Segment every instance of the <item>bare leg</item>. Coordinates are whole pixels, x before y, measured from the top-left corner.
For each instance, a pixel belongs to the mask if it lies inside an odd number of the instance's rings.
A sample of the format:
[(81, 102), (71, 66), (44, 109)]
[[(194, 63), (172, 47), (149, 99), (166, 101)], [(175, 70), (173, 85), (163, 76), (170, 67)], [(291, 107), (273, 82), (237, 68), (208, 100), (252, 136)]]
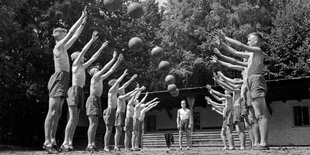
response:
[(77, 110), (77, 114), (74, 126), (73, 125), (73, 129), (69, 138), (69, 146), (72, 146), (73, 144), (73, 138), (75, 133), (76, 127), (78, 123), (79, 119), (80, 110)]
[(186, 131), (186, 136), (187, 144), (187, 148), (188, 150), (190, 145), (189, 144), (189, 132), (190, 132), (187, 128)]
[(89, 121), (88, 136), (88, 144), (87, 148), (88, 147), (92, 146), (92, 143), (96, 140), (92, 139), (95, 137), (93, 136), (96, 131), (95, 127), (96, 129), (98, 122), (98, 117), (96, 116), (88, 116)]
[(228, 132), (227, 136), (228, 135), (229, 149), (231, 150), (235, 149), (233, 135), (232, 133), (233, 127), (232, 125), (227, 125), (227, 134)]
[(57, 144), (56, 141), (56, 136), (58, 125), (58, 123), (62, 113), (62, 109), (64, 100), (64, 98), (60, 97), (56, 97), (58, 98), (55, 98), (57, 102), (56, 105), (56, 113), (55, 118), (52, 124), (51, 133), (50, 132), (51, 136), (51, 143), (53, 144)]
[(256, 118), (258, 118), (258, 122), (260, 137), (260, 145), (263, 146), (267, 146), (268, 127), (269, 114), (270, 113), (268, 113), (266, 104), (264, 96), (259, 98), (255, 98), (253, 102), (252, 103), (255, 113)]
[(122, 132), (122, 130), (121, 126), (115, 126), (116, 130), (116, 132), (114, 137), (115, 145), (115, 149), (117, 149), (118, 151), (119, 147), (119, 143)]
[(107, 126), (106, 124), (106, 130), (104, 138), (104, 142), (105, 148), (104, 146), (105, 151), (108, 151), (109, 149), (110, 136), (112, 131), (112, 126)]
[(98, 125), (98, 117), (96, 116), (95, 115), (93, 119), (94, 125), (92, 134), (92, 138), (91, 145), (94, 146), (95, 146), (96, 133)]
[(244, 150), (245, 148), (245, 137), (246, 139), (245, 133), (244, 122), (238, 122), (237, 126), (236, 124), (236, 129), (239, 136), (240, 142), (241, 143), (240, 146), (240, 150)]
[(137, 141), (137, 136), (138, 132), (137, 131), (133, 131), (132, 138), (132, 149), (135, 150), (135, 148), (137, 144), (135, 143), (137, 143), (136, 139)]
[(226, 136), (226, 127), (222, 127), (221, 134), (221, 138), (224, 146), (223, 150), (226, 150), (227, 149)]
[(132, 132), (130, 131), (125, 131), (125, 140), (124, 138), (125, 149), (128, 150), (130, 149), (130, 144), (132, 136)]
[(179, 131), (179, 146), (181, 150), (182, 148), (182, 143), (183, 133), (182, 129), (180, 130)]
[(57, 97), (53, 98), (49, 98), (49, 107), (47, 115), (45, 121), (44, 126), (45, 136), (45, 140), (44, 145), (48, 145), (52, 144), (52, 140), (50, 139), (54, 138), (51, 133), (53, 133), (52, 130), (54, 129), (53, 127), (58, 116), (56, 115), (59, 115), (58, 112), (59, 107), (62, 102), (60, 97)]
[(260, 137), (259, 128), (257, 120), (255, 117), (255, 113), (253, 107), (249, 107), (249, 120), (251, 124), (251, 128), (253, 135), (254, 140), (253, 145), (253, 146), (257, 146), (259, 145), (259, 141)]
[(71, 140), (71, 145), (72, 143), (71, 134), (73, 138), (73, 136), (72, 132), (74, 131), (75, 125), (77, 123), (78, 119), (78, 113), (77, 106), (69, 106), (68, 109), (69, 115), (69, 119), (66, 126), (65, 133), (64, 141), (62, 145), (66, 147), (68, 147)]

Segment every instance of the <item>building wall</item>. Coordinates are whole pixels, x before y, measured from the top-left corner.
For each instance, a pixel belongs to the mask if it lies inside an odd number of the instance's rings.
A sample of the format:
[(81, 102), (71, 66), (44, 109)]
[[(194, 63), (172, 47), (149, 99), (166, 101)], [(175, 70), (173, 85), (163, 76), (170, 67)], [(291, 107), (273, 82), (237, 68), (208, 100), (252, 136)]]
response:
[(310, 127), (295, 127), (294, 125), (293, 106), (300, 105), (306, 105), (310, 106), (310, 100), (302, 100), (301, 102), (295, 101), (288, 101), (284, 103), (282, 102), (276, 101), (278, 102), (273, 102), (270, 104), (273, 112), (270, 118), (269, 127), (269, 133), (268, 142), (272, 145), (310, 145)]
[[(156, 115), (156, 130), (167, 130), (176, 129), (177, 127), (176, 121), (177, 113), (178, 108), (174, 108), (174, 109), (169, 110), (172, 116), (171, 120), (166, 109), (156, 110), (152, 110), (149, 112), (145, 114), (147, 115)], [(221, 127), (222, 123), (222, 116), (217, 113), (216, 112), (211, 110), (211, 106), (210, 108), (209, 106), (205, 108), (201, 107), (196, 107), (194, 108), (194, 112), (199, 112), (200, 116), (200, 129), (213, 128), (217, 128)]]

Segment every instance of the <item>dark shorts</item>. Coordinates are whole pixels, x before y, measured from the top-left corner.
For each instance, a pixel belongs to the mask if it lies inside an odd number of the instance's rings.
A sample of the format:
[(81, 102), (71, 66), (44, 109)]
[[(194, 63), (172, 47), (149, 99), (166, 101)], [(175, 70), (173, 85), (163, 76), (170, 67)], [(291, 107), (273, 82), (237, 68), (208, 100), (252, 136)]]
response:
[(77, 106), (78, 109), (84, 109), (84, 93), (83, 88), (82, 88), (78, 86), (74, 85), (69, 88), (68, 93), (67, 102), (68, 106)]
[(101, 98), (97, 96), (94, 95), (90, 95), (87, 100), (86, 103), (86, 115), (89, 116), (96, 116), (100, 117), (101, 115)]
[(266, 82), (263, 76), (258, 74), (254, 74), (250, 76), (249, 76), (247, 80), (247, 86), (249, 93), (249, 94), (251, 97), (253, 99), (261, 97), (265, 97), (266, 96), (267, 88)]
[(133, 121), (133, 131), (141, 131), (140, 126), (140, 120), (136, 118), (134, 118)]
[(234, 106), (233, 109), (233, 123), (236, 124), (240, 122), (244, 122), (244, 121), (241, 114), (242, 110), (241, 111), (241, 106), (240, 105), (238, 106)]
[(126, 117), (125, 120), (125, 125), (124, 130), (127, 131), (132, 132), (133, 130), (133, 118), (131, 117)]
[(103, 118), (106, 125), (106, 126), (111, 127), (114, 125), (115, 121), (116, 112), (116, 108), (112, 108), (108, 107), (108, 108), (104, 110), (103, 114)]
[(246, 91), (246, 103), (245, 101), (247, 107), (248, 106), (252, 106), (253, 98), (251, 96), (249, 91), (248, 90), (247, 88)]
[(183, 119), (185, 120), (180, 120), (180, 129), (178, 130), (187, 130), (189, 125), (189, 119)]
[(248, 115), (249, 111), (248, 113), (248, 107), (245, 100), (243, 99), (242, 98), (240, 103), (241, 105), (241, 115), (243, 118)]
[(48, 84), (49, 97), (62, 97), (66, 99), (69, 86), (70, 77), (69, 73), (64, 71), (59, 71), (61, 72), (55, 72), (50, 78)]
[(124, 112), (116, 112), (115, 121), (115, 126), (119, 126), (124, 127), (125, 123), (125, 118), (126, 116)]
[(222, 127), (227, 127), (229, 125), (233, 125), (233, 111), (232, 110), (228, 110), (225, 112), (225, 116), (223, 118), (223, 122)]

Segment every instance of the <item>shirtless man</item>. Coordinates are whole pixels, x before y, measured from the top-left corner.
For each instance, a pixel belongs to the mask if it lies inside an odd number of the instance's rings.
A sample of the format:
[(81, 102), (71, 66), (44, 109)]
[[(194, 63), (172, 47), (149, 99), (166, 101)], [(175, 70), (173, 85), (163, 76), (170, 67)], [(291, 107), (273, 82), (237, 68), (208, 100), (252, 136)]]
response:
[(124, 130), (125, 132), (125, 137), (124, 141), (125, 147), (125, 151), (128, 152), (130, 151), (130, 144), (132, 139), (133, 125), (134, 106), (134, 105), (138, 104), (135, 102), (139, 102), (137, 100), (137, 94), (145, 89), (145, 87), (141, 87), (140, 89), (138, 84), (136, 88), (134, 91), (131, 96), (127, 105), (126, 113), (125, 124)]
[[(104, 80), (114, 72), (119, 65), (123, 59), (123, 55), (121, 53), (119, 56), (117, 60), (111, 68), (111, 66), (115, 60), (117, 56), (117, 55), (116, 51), (115, 53), (114, 51), (112, 60), (109, 62), (100, 70), (96, 67), (91, 68), (89, 71), (90, 75), (92, 76), (90, 86), (90, 95), (87, 100), (86, 105), (86, 116), (87, 114), (89, 120), (88, 137), (88, 145), (86, 149), (87, 151), (93, 153), (91, 152), (97, 151), (95, 144), (95, 139), (96, 131), (98, 124), (98, 118), (102, 115), (101, 110), (101, 97), (103, 89), (103, 80)], [(108, 72), (105, 72), (109, 69), (107, 68), (110, 68)]]
[[(267, 141), (268, 131), (268, 126), (269, 114), (266, 103), (265, 98), (267, 90), (267, 86), (264, 78), (262, 74), (264, 66), (264, 59), (265, 55), (260, 47), (262, 45), (263, 37), (258, 33), (250, 33), (248, 36), (248, 41), (246, 45), (238, 41), (228, 37), (221, 31), (220, 31), (219, 35), (219, 39), (228, 41), (231, 44), (245, 50), (245, 52), (239, 52), (235, 50), (226, 50), (228, 51), (236, 56), (247, 59), (248, 64), (246, 72), (246, 85), (247, 87), (249, 100), (251, 101), (252, 106), (249, 107), (254, 109), (254, 113), (256, 118), (251, 119), (258, 119), (258, 123), (260, 139), (260, 144), (253, 148), (261, 150), (269, 149)], [(224, 43), (221, 43), (221, 46), (225, 49), (231, 48)], [(253, 133), (256, 134), (258, 133)]]
[(226, 136), (227, 126), (226, 128), (227, 118), (226, 119), (225, 114), (226, 108), (224, 104), (220, 104), (213, 101), (208, 97), (206, 95), (205, 100), (206, 100), (208, 104), (212, 105), (212, 110), (216, 111), (218, 113), (223, 116), (223, 121), (221, 129), (221, 133), (220, 133), (222, 141), (224, 146), (222, 150), (227, 150)]
[(183, 133), (184, 129), (186, 133), (187, 146), (187, 150), (189, 150), (189, 130), (191, 126), (192, 122), (191, 121), (191, 111), (187, 108), (186, 107), (186, 102), (187, 101), (183, 100), (181, 102), (181, 107), (177, 112), (177, 127), (179, 130), (179, 146), (181, 151), (182, 149), (182, 143)]
[(158, 99), (156, 98), (155, 98), (151, 101), (146, 104), (144, 104), (144, 102), (146, 99), (148, 95), (148, 91), (145, 95), (141, 100), (139, 103), (138, 99), (141, 93), (141, 91), (139, 91), (136, 96), (136, 101), (134, 106), (133, 123), (132, 146), (131, 150), (134, 151), (140, 151), (139, 146), (138, 141), (139, 143), (139, 138), (140, 134), (139, 133), (141, 130), (141, 123), (139, 118), (140, 118), (141, 111), (144, 107), (149, 105), (152, 102)]
[(109, 148), (110, 136), (112, 132), (112, 128), (115, 123), (116, 110), (117, 104), (117, 96), (120, 90), (119, 89), (119, 84), (128, 73), (127, 72), (127, 68), (122, 75), (116, 80), (114, 79), (110, 80), (108, 84), (111, 86), (108, 92), (108, 107), (104, 110), (103, 114), (103, 118), (106, 126), (106, 130), (104, 138), (104, 151), (110, 152), (109, 151), (111, 150)]
[(67, 51), (73, 44), (76, 40), (81, 32), (83, 28), (81, 28), (85, 23), (87, 15), (86, 6), (78, 20), (70, 29), (68, 33), (66, 29), (61, 28), (57, 28), (53, 30), (53, 35), (56, 41), (56, 44), (53, 50), (55, 73), (51, 77), (48, 83), (49, 97), (49, 107), (44, 126), (45, 137), (45, 141), (42, 147), (49, 153), (58, 153), (59, 149), (56, 143), (56, 134), (58, 123), (60, 117), (62, 112), (62, 108), (64, 100), (67, 96), (67, 93), (69, 85), (69, 72), (70, 68), (69, 59)]
[[(207, 89), (208, 89), (210, 94), (217, 100), (223, 103), (225, 107), (224, 112), (223, 110), (224, 117), (223, 128), (226, 128), (228, 134), (227, 134), (229, 146), (228, 150), (233, 150), (235, 149), (233, 137), (232, 133), (233, 127), (233, 99), (229, 91), (227, 90), (223, 91), (226, 93), (224, 94), (223, 94), (219, 92), (212, 89), (210, 85), (207, 85)], [(225, 147), (224, 149), (226, 149)]]
[(124, 83), (120, 89), (119, 87), (119, 95), (117, 99), (117, 106), (115, 120), (115, 127), (116, 131), (114, 139), (115, 143), (114, 151), (120, 151), (119, 145), (119, 141), (122, 133), (122, 128), (123, 128), (125, 124), (125, 120), (126, 104), (126, 99), (127, 101), (132, 93), (133, 92), (129, 93), (126, 97), (125, 90), (125, 88), (130, 85), (130, 84), (137, 76), (137, 74), (136, 74), (132, 76), (130, 80), (128, 80), (125, 84)]
[(78, 51), (71, 54), (71, 58), (73, 62), (72, 67), (72, 85), (68, 91), (68, 96), (67, 101), (68, 105), (69, 119), (66, 128), (65, 132), (65, 136), (63, 144), (61, 146), (61, 150), (65, 152), (72, 151), (73, 149), (72, 143), (75, 130), (76, 126), (78, 122), (80, 109), (84, 109), (84, 93), (83, 88), (85, 84), (86, 75), (85, 73), (85, 69), (89, 67), (99, 56), (101, 52), (107, 46), (108, 42), (103, 43), (100, 49), (85, 63), (84, 62), (84, 56), (94, 41), (96, 41), (98, 37), (98, 32), (94, 31), (91, 39), (85, 46), (80, 53), (79, 51)]

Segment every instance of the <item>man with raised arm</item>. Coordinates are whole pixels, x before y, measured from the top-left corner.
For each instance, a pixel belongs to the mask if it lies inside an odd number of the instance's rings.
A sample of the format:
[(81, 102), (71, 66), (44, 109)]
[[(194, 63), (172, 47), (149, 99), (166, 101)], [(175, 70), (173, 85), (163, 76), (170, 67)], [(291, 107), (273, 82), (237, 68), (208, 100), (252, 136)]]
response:
[(90, 86), (90, 94), (86, 102), (86, 116), (87, 114), (89, 120), (88, 137), (88, 144), (86, 149), (87, 151), (92, 153), (96, 151), (98, 151), (95, 145), (95, 140), (96, 132), (98, 124), (98, 118), (102, 115), (101, 108), (101, 97), (103, 89), (103, 81), (113, 73), (119, 65), (123, 59), (123, 55), (121, 53), (119, 56), (117, 60), (111, 68), (111, 66), (115, 60), (117, 56), (117, 55), (116, 51), (115, 53), (114, 51), (112, 60), (107, 63), (100, 71), (98, 67), (93, 67), (89, 70), (89, 74), (92, 76)]
[(85, 69), (89, 67), (99, 56), (101, 52), (107, 46), (108, 42), (103, 43), (101, 47), (91, 58), (91, 59), (84, 63), (84, 56), (86, 52), (87, 52), (91, 45), (98, 37), (98, 32), (94, 31), (91, 39), (85, 46), (80, 53), (79, 51), (78, 51), (71, 54), (71, 58), (73, 62), (72, 67), (72, 86), (69, 88), (68, 93), (67, 103), (68, 105), (69, 119), (65, 130), (65, 136), (63, 144), (61, 146), (61, 151), (67, 152), (73, 150), (73, 146), (72, 143), (76, 126), (78, 122), (80, 110), (85, 108), (84, 105), (84, 95), (83, 86), (84, 88), (86, 78)]
[(59, 153), (59, 148), (56, 142), (56, 135), (58, 123), (60, 117), (62, 112), (62, 108), (64, 100), (67, 96), (67, 93), (69, 85), (69, 74), (70, 68), (69, 59), (67, 51), (72, 45), (76, 40), (80, 34), (86, 21), (87, 15), (86, 6), (78, 20), (70, 29), (68, 33), (66, 29), (62, 28), (57, 28), (53, 30), (53, 35), (56, 41), (56, 45), (54, 46), (53, 53), (55, 72), (50, 78), (48, 83), (49, 97), (49, 107), (47, 115), (45, 121), (44, 125), (45, 141), (42, 147), (49, 153)]
[[(140, 130), (141, 123), (139, 119), (140, 118), (141, 110), (141, 109), (147, 105), (143, 104), (146, 99), (148, 95), (148, 91), (145, 95), (141, 100), (139, 103), (138, 99), (141, 93), (141, 91), (140, 91), (136, 94), (135, 99), (136, 101), (134, 106), (133, 117), (133, 124), (132, 141), (132, 151), (138, 151), (140, 150), (138, 145), (139, 133), (141, 129)], [(157, 99), (156, 97), (155, 100)]]
[(183, 131), (187, 132), (186, 133), (187, 146), (187, 150), (189, 150), (189, 131), (192, 123), (191, 120), (191, 111), (187, 108), (186, 107), (186, 102), (187, 101), (183, 100), (181, 102), (181, 107), (177, 112), (177, 127), (179, 130), (179, 147), (181, 151), (182, 149), (182, 145)]
[(104, 110), (103, 114), (103, 118), (106, 126), (106, 129), (104, 139), (104, 151), (109, 152), (110, 150), (109, 148), (110, 136), (112, 132), (112, 127), (114, 126), (115, 122), (116, 111), (117, 103), (117, 96), (119, 92), (119, 84), (128, 73), (127, 72), (127, 68), (124, 72), (117, 80), (115, 79), (110, 80), (108, 84), (111, 86), (108, 92), (108, 107)]
[(125, 88), (129, 86), (132, 81), (137, 77), (137, 74), (136, 74), (132, 76), (130, 80), (129, 80), (118, 89), (119, 93), (119, 95), (117, 99), (117, 106), (115, 120), (115, 129), (116, 131), (114, 139), (115, 144), (114, 149), (116, 151), (120, 151), (119, 145), (119, 141), (122, 133), (122, 128), (124, 127), (125, 123), (126, 102), (127, 98), (128, 100), (130, 96), (133, 92), (133, 91), (127, 95), (125, 93)]
[(131, 99), (130, 97), (128, 104), (127, 105), (126, 112), (125, 125), (124, 129), (125, 133), (124, 146), (125, 144), (125, 151), (128, 152), (130, 151), (130, 144), (132, 140), (133, 124), (134, 109), (134, 105), (138, 104), (137, 98), (137, 94), (145, 89), (145, 87), (141, 87), (140, 89), (138, 83), (137, 86), (135, 90), (130, 95)]
[[(224, 94), (223, 94), (219, 92), (212, 89), (210, 85), (208, 85), (206, 86), (209, 91), (210, 94), (217, 100), (223, 103), (225, 106), (223, 113), (223, 115), (224, 119), (222, 128), (226, 128), (228, 134), (227, 134), (229, 146), (228, 150), (233, 150), (235, 149), (233, 137), (232, 133), (233, 127), (233, 99), (229, 91), (227, 90), (223, 91), (226, 93)], [(222, 149), (226, 149), (225, 147)]]
[(235, 50), (228, 50), (232, 48), (223, 43), (222, 43), (221, 47), (235, 55), (239, 57), (248, 59), (248, 64), (246, 72), (246, 83), (249, 96), (255, 115), (256, 119), (258, 119), (259, 132), (260, 136), (260, 144), (254, 147), (254, 149), (264, 150), (269, 149), (267, 141), (268, 133), (268, 126), (269, 114), (266, 103), (265, 98), (267, 90), (267, 86), (264, 78), (262, 74), (264, 66), (264, 57), (265, 57), (264, 53), (260, 47), (262, 46), (263, 39), (261, 34), (255, 32), (248, 35), (248, 41), (246, 45), (238, 41), (228, 37), (220, 30), (219, 37), (221, 40), (225, 40), (234, 46), (245, 50), (245, 52), (239, 52)]

